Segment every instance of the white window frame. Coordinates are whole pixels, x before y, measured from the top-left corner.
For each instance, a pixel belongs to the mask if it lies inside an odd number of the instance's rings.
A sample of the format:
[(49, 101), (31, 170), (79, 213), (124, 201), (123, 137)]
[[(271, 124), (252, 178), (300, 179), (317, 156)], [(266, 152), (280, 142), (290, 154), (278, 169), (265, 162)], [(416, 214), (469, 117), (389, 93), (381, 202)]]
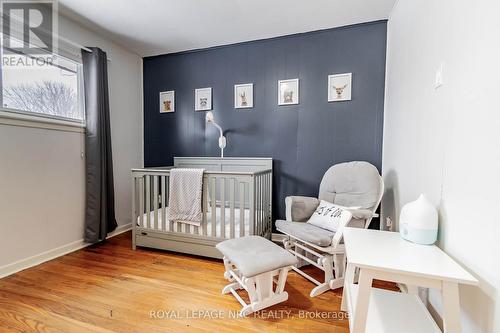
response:
[[(85, 101), (82, 63), (61, 53), (61, 52), (53, 53), (53, 54), (77, 64), (77, 86), (78, 106), (80, 109), (83, 116), (82, 120), (47, 114), (12, 108), (7, 108), (0, 104), (0, 124), (7, 125), (21, 126), (68, 131), (75, 132), (83, 132), (85, 129)], [(0, 70), (0, 75), (4, 75), (1, 72)]]

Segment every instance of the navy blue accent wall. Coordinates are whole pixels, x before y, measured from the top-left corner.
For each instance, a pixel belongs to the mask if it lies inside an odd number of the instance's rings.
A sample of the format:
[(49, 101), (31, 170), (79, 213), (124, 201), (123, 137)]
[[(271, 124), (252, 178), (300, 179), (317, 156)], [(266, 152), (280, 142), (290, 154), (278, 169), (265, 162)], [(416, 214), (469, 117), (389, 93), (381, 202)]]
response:
[[(216, 120), (224, 128), (228, 142), (224, 155), (240, 157), (274, 157), (274, 217), (284, 217), (284, 198), (288, 195), (317, 195), (319, 184), (324, 173), (331, 165), (341, 162), (364, 159), (381, 169), (386, 45), (386, 21), (378, 21), (364, 24), (193, 51), (144, 58), (144, 166), (157, 166), (172, 165), (174, 156), (219, 156), (218, 130), (213, 126), (205, 124), (205, 112), (194, 111), (194, 88), (213, 87), (213, 110)], [(332, 74), (353, 72), (352, 101), (327, 103), (327, 75)], [(300, 104), (292, 106), (277, 106), (277, 80), (300, 78)], [(254, 109), (234, 109), (234, 84), (254, 83)], [(159, 114), (159, 91), (175, 90), (176, 113)]]

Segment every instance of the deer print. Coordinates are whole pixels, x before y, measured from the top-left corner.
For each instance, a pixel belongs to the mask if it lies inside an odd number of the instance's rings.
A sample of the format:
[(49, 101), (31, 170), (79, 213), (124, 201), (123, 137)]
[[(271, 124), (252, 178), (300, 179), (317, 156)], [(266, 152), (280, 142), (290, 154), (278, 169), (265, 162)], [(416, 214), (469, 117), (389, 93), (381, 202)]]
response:
[(344, 90), (347, 86), (347, 84), (343, 84), (345, 85), (341, 87), (337, 87), (333, 85), (332, 86), (335, 90), (336, 91), (337, 99), (342, 99), (342, 95), (344, 91)]

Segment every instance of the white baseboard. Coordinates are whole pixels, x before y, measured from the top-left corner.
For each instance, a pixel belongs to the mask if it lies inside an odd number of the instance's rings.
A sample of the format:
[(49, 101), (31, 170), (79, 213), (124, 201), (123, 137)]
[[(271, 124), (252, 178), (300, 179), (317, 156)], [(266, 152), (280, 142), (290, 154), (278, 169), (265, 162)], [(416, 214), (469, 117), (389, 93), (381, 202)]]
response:
[[(81, 239), (41, 253), (0, 267), (0, 278), (8, 276), (28, 268), (33, 267), (45, 262), (78, 250), (86, 247), (92, 245), (92, 243), (88, 243)], [(108, 234), (107, 239), (130, 230), (132, 226), (130, 222), (129, 224), (119, 226), (112, 232)]]
[(107, 235), (106, 239), (113, 237), (128, 231), (131, 230), (133, 224), (129, 223), (124, 225), (119, 225), (115, 230), (111, 232)]

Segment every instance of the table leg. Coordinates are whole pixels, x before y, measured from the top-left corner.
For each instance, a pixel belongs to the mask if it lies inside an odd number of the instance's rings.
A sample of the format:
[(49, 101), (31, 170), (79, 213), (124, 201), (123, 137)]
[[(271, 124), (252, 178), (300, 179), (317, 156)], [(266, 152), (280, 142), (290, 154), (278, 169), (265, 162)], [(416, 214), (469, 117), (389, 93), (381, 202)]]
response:
[(354, 277), (355, 266), (351, 265), (352, 264), (347, 264), (347, 268), (346, 273), (344, 277), (344, 283), (342, 300), (341, 305), (341, 311), (348, 311), (347, 306), (347, 295), (346, 291), (347, 287), (348, 286), (353, 283)]
[(354, 313), (354, 318), (352, 330), (353, 333), (365, 333), (369, 302), (372, 284), (373, 278), (370, 273), (363, 269), (360, 269), (357, 300), (355, 309), (353, 309)]
[(444, 333), (461, 333), (460, 320), (460, 308), (459, 295), (458, 284), (453, 282), (443, 282), (442, 290), (443, 308), (444, 311), (443, 316), (443, 325)]

